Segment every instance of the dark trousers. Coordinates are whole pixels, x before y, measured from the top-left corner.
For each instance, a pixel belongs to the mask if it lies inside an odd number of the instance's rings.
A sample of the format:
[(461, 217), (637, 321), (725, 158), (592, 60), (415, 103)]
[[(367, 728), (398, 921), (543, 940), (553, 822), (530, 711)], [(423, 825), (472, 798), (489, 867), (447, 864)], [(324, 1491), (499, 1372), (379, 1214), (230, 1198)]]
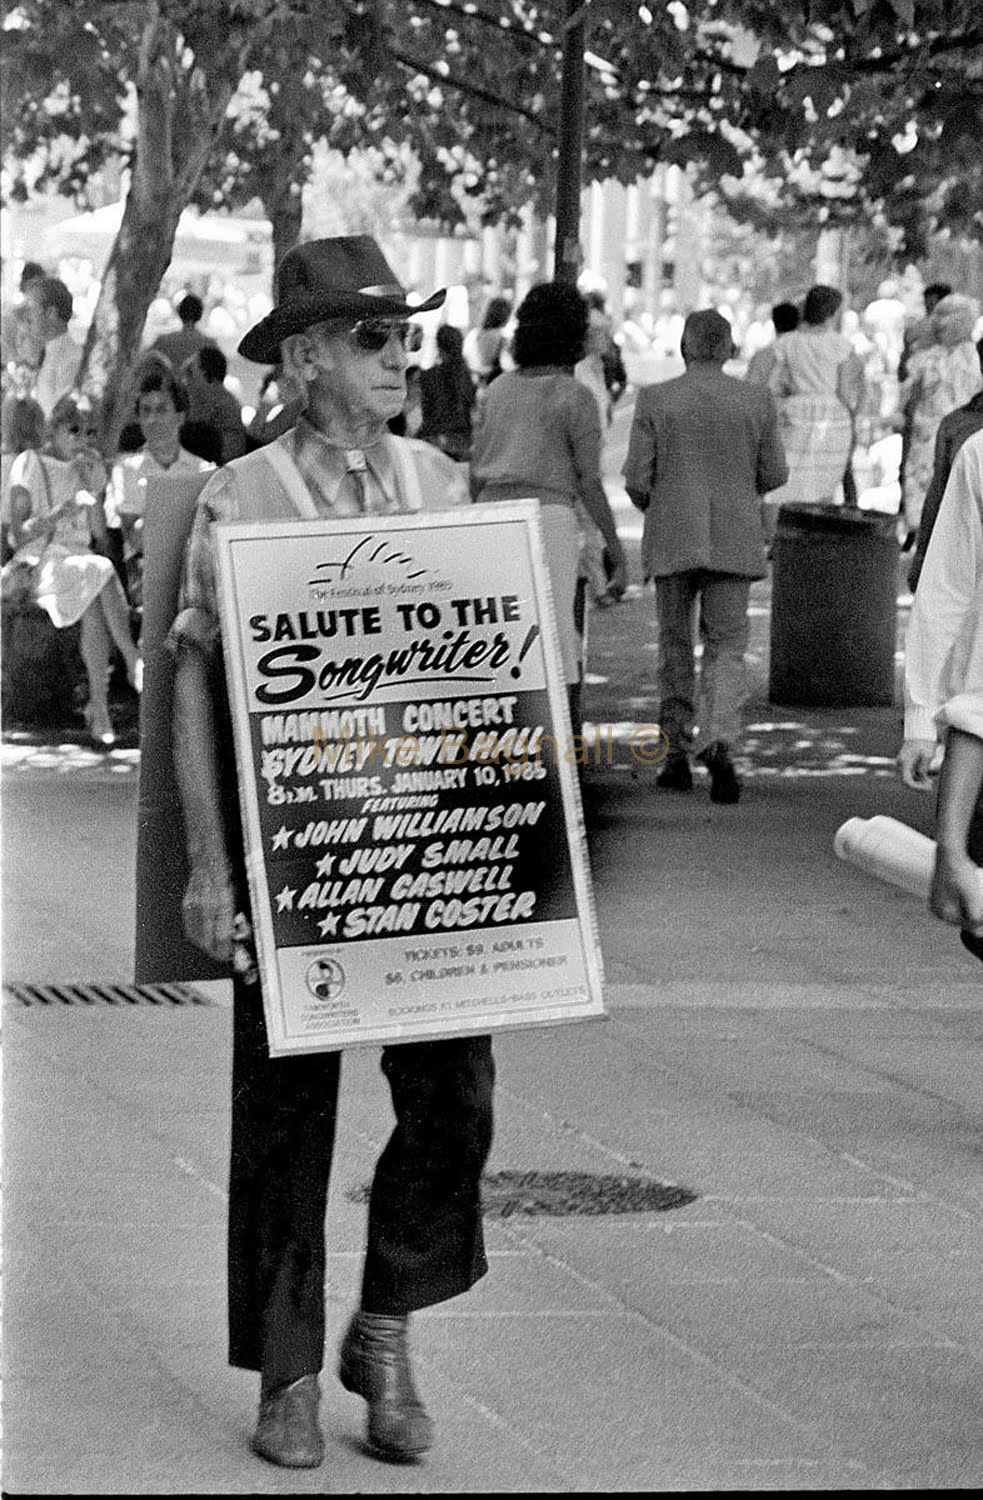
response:
[[(233, 1366), (261, 1371), (267, 1387), (322, 1369), (325, 1333), (325, 1210), (335, 1134), (341, 1054), (319, 1053), (271, 1060), (268, 1052), (260, 988), (235, 981), (229, 1232), (229, 1360)], [(491, 1146), (494, 1069), (490, 1036), (390, 1046), (382, 1051), (382, 1066), (390, 1087), (397, 1122), (377, 1165), (371, 1190), (361, 1307), (366, 1311), (400, 1316), (467, 1291), (486, 1272), (479, 1181)]]
[[(976, 865), (983, 865), (983, 796), (981, 796), (976, 805), (969, 829), (967, 841), (967, 852)], [(968, 951), (983, 961), (983, 937), (975, 936), (964, 929), (961, 933), (961, 941)]]
[[(694, 726), (698, 722), (703, 749), (718, 740), (735, 749), (741, 736), (741, 713), (746, 691), (745, 654), (748, 642), (749, 578), (700, 568), (656, 578), (655, 586), (659, 633), (659, 724), (667, 740), (669, 753), (691, 754), (694, 743)], [(700, 673), (698, 704), (694, 630), (698, 619), (703, 651)]]

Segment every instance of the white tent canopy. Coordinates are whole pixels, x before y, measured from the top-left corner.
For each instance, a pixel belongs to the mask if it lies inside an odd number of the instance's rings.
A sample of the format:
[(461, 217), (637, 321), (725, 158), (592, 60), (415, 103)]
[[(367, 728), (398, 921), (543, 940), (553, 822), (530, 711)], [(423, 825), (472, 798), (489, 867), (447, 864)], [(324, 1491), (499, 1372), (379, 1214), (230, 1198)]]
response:
[[(173, 249), (172, 262), (186, 272), (237, 271), (247, 274), (260, 274), (271, 265), (271, 228), (267, 220), (215, 214), (201, 214), (187, 208), (181, 215)], [(59, 223), (45, 232), (44, 255), (52, 259), (75, 257), (91, 261), (95, 275), (101, 273), (122, 221), (123, 203), (118, 202)]]

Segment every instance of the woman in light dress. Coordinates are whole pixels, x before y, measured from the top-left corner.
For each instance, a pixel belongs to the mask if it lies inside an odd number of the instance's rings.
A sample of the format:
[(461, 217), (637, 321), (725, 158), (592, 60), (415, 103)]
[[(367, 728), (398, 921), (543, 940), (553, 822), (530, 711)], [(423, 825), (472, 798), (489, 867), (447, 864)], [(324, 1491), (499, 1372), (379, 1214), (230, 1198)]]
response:
[(107, 541), (104, 505), (107, 471), (94, 445), (97, 434), (96, 413), (87, 398), (73, 394), (62, 397), (52, 410), (43, 452), (25, 451), (16, 457), (10, 474), (10, 531), (17, 558), (36, 565), (32, 597), (59, 630), (81, 622), (80, 648), (88, 680), (88, 703), (84, 714), (93, 740), (99, 748), (110, 748), (116, 740), (108, 707), (108, 686), (113, 644), (121, 651), (130, 683), (139, 691), (142, 686), (142, 663), (131, 635), (127, 600), (112, 563), (104, 553)]
[(936, 437), (941, 418), (970, 400), (983, 385), (979, 356), (972, 338), (980, 308), (973, 298), (952, 292), (938, 301), (929, 316), (928, 342), (913, 353), (908, 361), (907, 375), (899, 393), (900, 406), (907, 419), (909, 434), (902, 485), (902, 502), (908, 537), (913, 541), (919, 527), (925, 496), (932, 478)]
[(593, 395), (572, 373), (585, 348), (588, 328), (588, 306), (575, 287), (545, 282), (532, 288), (518, 310), (512, 353), (517, 369), (502, 374), (489, 386), (475, 427), (470, 474), (471, 498), (480, 502), (538, 497), (562, 660), (569, 693), (574, 732), (579, 734), (583, 667), (583, 625), (575, 613), (582, 541), (577, 509), (581, 506), (603, 536), (612, 565), (612, 589), (623, 591), (627, 581), (626, 559), (601, 476), (601, 418)]
[[(609, 350), (617, 348), (612, 339), (610, 318), (592, 294), (584, 296), (588, 306), (588, 327), (583, 356), (574, 367), (574, 375), (594, 397), (601, 423), (601, 471), (603, 476), (606, 439), (612, 421), (614, 404), (608, 385), (606, 360)], [(580, 569), (586, 579), (591, 598), (599, 607), (606, 607), (622, 596), (612, 593), (605, 565), (605, 548), (603, 535), (578, 501), (577, 513), (583, 536)]]
[(788, 484), (768, 496), (772, 506), (787, 503), (834, 503), (853, 449), (855, 419), (862, 402), (864, 389), (863, 366), (849, 342), (837, 329), (843, 295), (834, 288), (819, 284), (812, 287), (805, 297), (800, 325), (776, 342), (774, 363), (768, 383), (778, 402), (781, 434), (790, 470)]
[(484, 312), (480, 327), (472, 328), (465, 337), (463, 345), (463, 355), (480, 390), (490, 383), (502, 372), (502, 355), (506, 342), (506, 328), (511, 316), (511, 304), (508, 298), (500, 295), (491, 298)]

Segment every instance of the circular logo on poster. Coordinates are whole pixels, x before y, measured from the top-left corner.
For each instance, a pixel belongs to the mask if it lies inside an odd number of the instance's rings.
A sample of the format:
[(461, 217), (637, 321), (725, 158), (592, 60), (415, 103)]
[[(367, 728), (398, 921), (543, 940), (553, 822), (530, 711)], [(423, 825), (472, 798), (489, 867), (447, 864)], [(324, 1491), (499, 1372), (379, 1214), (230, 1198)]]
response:
[(309, 965), (305, 977), (307, 986), (312, 995), (319, 1000), (328, 1001), (336, 999), (341, 993), (346, 982), (346, 975), (341, 965), (331, 958), (318, 958)]

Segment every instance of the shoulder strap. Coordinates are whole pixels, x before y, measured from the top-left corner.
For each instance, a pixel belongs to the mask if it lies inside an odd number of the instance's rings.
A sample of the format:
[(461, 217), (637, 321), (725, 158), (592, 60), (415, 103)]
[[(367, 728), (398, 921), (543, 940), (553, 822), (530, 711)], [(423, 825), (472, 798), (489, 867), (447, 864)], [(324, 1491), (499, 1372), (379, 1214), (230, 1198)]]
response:
[(318, 511), (291, 452), (277, 440), (257, 450), (274, 471), (295, 507), (301, 517), (307, 519), (318, 519)]
[(410, 444), (396, 437), (389, 445), (397, 471), (401, 489), (409, 511), (421, 511), (423, 507), (423, 497), (419, 476)]
[[(286, 447), (276, 441), (257, 450), (273, 469), (298, 512), (304, 518), (317, 519), (318, 511), (294, 459)], [(390, 449), (397, 472), (400, 488), (409, 511), (423, 510), (423, 494), (411, 445), (396, 438), (390, 443)]]
[(43, 507), (43, 516), (50, 515), (52, 508), (52, 501), (50, 479), (44, 459), (40, 452), (35, 451), (34, 456), (36, 460), (41, 482), (42, 492), (41, 503)]

